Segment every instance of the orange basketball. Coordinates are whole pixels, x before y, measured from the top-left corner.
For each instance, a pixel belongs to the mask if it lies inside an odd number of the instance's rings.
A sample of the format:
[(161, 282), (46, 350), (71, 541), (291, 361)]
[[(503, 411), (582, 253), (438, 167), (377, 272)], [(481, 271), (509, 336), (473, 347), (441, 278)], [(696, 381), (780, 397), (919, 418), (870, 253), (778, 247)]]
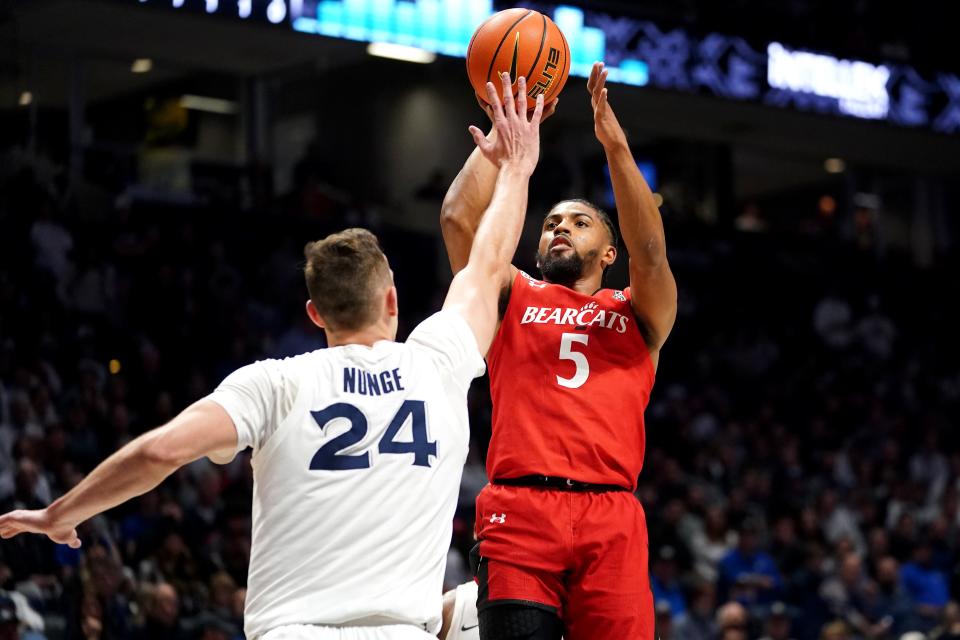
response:
[(471, 39), (467, 52), (467, 69), (470, 82), (480, 99), (487, 103), (486, 82), (493, 82), (502, 100), (502, 86), (498, 75), (508, 71), (514, 83), (514, 96), (516, 96), (516, 81), (521, 74), (527, 78), (527, 109), (533, 109), (537, 95), (543, 94), (545, 105), (554, 99), (562, 89), (567, 79), (570, 67), (570, 53), (566, 39), (561, 31), (551, 19), (537, 11), (519, 8), (513, 8), (496, 13), (479, 26)]

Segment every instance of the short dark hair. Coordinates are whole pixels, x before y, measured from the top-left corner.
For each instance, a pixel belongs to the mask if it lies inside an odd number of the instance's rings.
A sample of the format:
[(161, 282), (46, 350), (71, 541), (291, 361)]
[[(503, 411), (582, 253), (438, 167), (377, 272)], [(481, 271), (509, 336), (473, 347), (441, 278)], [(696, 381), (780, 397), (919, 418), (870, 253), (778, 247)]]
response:
[(377, 317), (377, 293), (389, 279), (389, 267), (376, 237), (366, 229), (352, 228), (328, 236), (321, 240), (307, 244), (304, 250), (305, 259), (304, 274), (311, 301), (329, 328), (333, 330), (358, 330), (373, 323)]
[(610, 244), (618, 249), (619, 238), (618, 231), (609, 214), (597, 205), (585, 199), (576, 198), (559, 201), (551, 209), (551, 211), (561, 204), (568, 203), (575, 203), (583, 205), (593, 210), (607, 229), (610, 240)]

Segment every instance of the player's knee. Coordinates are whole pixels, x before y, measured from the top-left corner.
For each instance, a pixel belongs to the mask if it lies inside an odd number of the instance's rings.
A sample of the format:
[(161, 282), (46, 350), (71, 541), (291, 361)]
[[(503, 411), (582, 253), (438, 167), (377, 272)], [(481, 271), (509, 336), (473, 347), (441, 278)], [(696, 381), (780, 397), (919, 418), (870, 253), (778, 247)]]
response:
[(540, 608), (521, 605), (504, 605), (490, 606), (479, 613), (480, 633), (480, 640), (560, 640), (563, 632), (562, 622), (555, 613)]

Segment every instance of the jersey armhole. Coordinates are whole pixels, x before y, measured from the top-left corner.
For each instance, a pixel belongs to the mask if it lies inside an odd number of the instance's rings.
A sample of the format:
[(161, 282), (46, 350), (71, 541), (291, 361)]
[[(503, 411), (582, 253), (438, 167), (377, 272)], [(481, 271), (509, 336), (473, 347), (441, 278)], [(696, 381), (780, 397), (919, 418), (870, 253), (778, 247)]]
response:
[(507, 280), (506, 284), (501, 289), (498, 301), (499, 322), (502, 322), (508, 310), (512, 292), (514, 286), (518, 277), (521, 273), (520, 269), (510, 263), (509, 268), (510, 277)]
[(650, 347), (650, 342), (645, 323), (640, 319), (635, 310), (632, 303), (632, 293), (629, 285), (623, 290), (631, 315), (635, 322), (639, 333), (646, 349), (646, 364), (651, 380), (655, 380), (656, 374), (656, 370), (653, 364), (653, 353)]
[[(297, 389), (293, 399), (286, 412), (279, 421), (275, 429), (265, 437), (259, 448), (252, 450), (252, 455), (256, 456), (267, 450), (274, 448), (276, 442), (280, 442), (289, 429), (288, 424), (297, 413), (298, 406), (304, 401), (305, 395), (304, 389), (308, 386), (307, 381), (303, 378), (299, 366), (296, 372), (298, 379)], [(309, 369), (305, 372), (309, 375)]]
[(514, 298), (513, 293), (517, 285), (517, 281), (523, 277), (523, 274), (519, 268), (511, 264), (510, 267), (512, 277), (509, 281), (508, 285), (501, 290), (498, 306), (500, 312), (500, 316), (493, 342), (485, 355), (485, 359), (489, 368), (490, 362), (495, 353), (499, 350), (501, 331), (503, 322), (509, 313)]

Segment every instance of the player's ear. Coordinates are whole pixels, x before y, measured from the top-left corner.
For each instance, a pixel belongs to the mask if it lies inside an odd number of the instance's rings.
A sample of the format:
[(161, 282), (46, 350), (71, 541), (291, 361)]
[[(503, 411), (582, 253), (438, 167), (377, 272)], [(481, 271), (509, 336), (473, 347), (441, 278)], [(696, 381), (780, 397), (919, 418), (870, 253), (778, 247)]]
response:
[(603, 268), (609, 267), (615, 262), (617, 255), (617, 250), (615, 246), (611, 245), (607, 245), (606, 250), (601, 256), (601, 264)]
[(325, 329), (325, 324), (317, 309), (311, 300), (308, 300), (305, 306), (307, 315), (314, 324), (321, 329)]
[(387, 291), (385, 303), (386, 301), (387, 312), (389, 316), (398, 316), (399, 312), (398, 299), (397, 291), (395, 286), (391, 286)]

